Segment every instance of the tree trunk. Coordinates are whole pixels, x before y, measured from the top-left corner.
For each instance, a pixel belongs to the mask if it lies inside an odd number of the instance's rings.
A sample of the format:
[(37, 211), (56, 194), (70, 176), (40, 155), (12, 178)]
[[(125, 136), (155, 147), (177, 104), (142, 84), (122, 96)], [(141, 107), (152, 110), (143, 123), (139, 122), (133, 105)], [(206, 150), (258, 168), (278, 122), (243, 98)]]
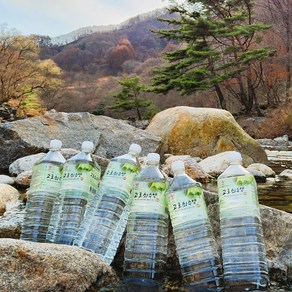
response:
[(222, 109), (226, 110), (226, 104), (224, 96), (220, 87), (219, 84), (215, 83), (217, 84), (214, 84), (215, 89), (218, 99), (221, 110)]
[[(244, 108), (245, 113), (248, 114), (251, 112), (251, 108), (249, 96), (249, 93), (246, 93), (242, 78), (240, 75), (237, 79), (239, 87), (239, 92), (238, 94), (240, 102)], [(247, 90), (249, 91), (249, 87)]]

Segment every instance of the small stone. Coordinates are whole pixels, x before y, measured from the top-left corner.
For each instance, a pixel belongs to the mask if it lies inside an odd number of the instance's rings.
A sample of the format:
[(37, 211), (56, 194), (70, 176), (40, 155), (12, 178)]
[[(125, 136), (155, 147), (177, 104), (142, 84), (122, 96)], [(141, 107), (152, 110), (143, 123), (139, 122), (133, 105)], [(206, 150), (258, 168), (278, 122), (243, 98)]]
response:
[(6, 209), (6, 205), (2, 203), (0, 203), (0, 216), (1, 216), (5, 213)]
[(5, 204), (7, 209), (7, 204), (14, 204), (17, 202), (19, 195), (19, 194), (18, 190), (11, 186), (6, 184), (0, 184), (0, 203)]
[(14, 183), (14, 179), (12, 177), (5, 175), (0, 175), (0, 183), (3, 184), (13, 185)]
[(32, 173), (32, 170), (28, 170), (26, 171), (25, 171), (21, 173), (16, 177), (15, 182), (18, 185), (22, 187), (29, 187), (30, 185)]
[(267, 177), (275, 177), (275, 171), (268, 166), (264, 164), (260, 163), (252, 163), (254, 164), (250, 164), (247, 168), (248, 171), (252, 172), (254, 170), (259, 171)]
[(286, 177), (288, 179), (292, 179), (292, 170), (290, 169), (286, 169), (280, 173), (279, 176)]

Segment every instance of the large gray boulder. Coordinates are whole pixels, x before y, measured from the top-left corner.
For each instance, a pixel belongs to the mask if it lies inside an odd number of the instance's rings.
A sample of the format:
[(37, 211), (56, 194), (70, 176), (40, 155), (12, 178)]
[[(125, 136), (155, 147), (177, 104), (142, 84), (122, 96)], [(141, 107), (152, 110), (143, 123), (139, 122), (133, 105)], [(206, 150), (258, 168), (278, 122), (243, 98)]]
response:
[(82, 142), (86, 140), (92, 141), (95, 146), (95, 154), (99, 155), (103, 157), (110, 158), (127, 153), (130, 143), (137, 143), (141, 145), (142, 149), (142, 154), (146, 154), (149, 152), (156, 152), (159, 148), (161, 139), (158, 137), (143, 130), (134, 127), (123, 121), (103, 116), (96, 116), (86, 112), (78, 113), (69, 113), (50, 111), (41, 116), (0, 124), (0, 143), (1, 147), (0, 158), (0, 171), (7, 171), (10, 164), (19, 158), (29, 155), (48, 151), (49, 143), (51, 139), (57, 139), (61, 140), (63, 144), (62, 148), (71, 148), (80, 150)]
[(230, 112), (223, 110), (211, 108), (199, 108), (183, 106), (179, 106), (173, 108), (167, 109), (155, 115), (146, 130), (147, 132), (162, 137), (162, 145), (161, 154), (169, 153), (176, 155), (188, 155), (195, 157), (205, 158), (226, 151), (237, 151), (241, 152), (248, 164), (255, 162), (267, 163), (267, 156), (264, 150), (259, 143), (247, 134), (234, 119)]
[(10, 239), (0, 239), (0, 291), (29, 291), (33, 292), (50, 291), (85, 291), (88, 289), (95, 289), (93, 291), (99, 291), (102, 287), (106, 288), (117, 283), (118, 279), (114, 271), (97, 256), (94, 254), (79, 248), (65, 245), (49, 244), (28, 242), (20, 240)]

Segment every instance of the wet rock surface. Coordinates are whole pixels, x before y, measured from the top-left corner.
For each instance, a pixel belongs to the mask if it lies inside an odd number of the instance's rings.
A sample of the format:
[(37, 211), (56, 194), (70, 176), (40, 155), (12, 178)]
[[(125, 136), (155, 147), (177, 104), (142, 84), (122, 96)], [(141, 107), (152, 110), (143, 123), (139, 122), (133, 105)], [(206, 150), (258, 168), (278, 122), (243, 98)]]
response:
[(114, 271), (97, 256), (80, 248), (64, 245), (32, 243), (20, 240), (10, 239), (0, 239), (0, 291), (85, 291), (88, 289), (93, 289), (98, 292), (102, 287), (104, 288), (116, 285), (119, 281)]

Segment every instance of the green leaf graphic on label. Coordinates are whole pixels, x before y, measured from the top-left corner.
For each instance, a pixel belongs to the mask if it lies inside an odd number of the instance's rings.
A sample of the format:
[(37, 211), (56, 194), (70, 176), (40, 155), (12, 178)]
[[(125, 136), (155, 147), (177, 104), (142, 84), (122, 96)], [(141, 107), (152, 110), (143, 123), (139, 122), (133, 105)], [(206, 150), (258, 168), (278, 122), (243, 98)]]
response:
[(76, 166), (76, 167), (78, 171), (91, 171), (93, 168), (94, 167), (90, 164), (86, 163), (81, 163)]
[(153, 191), (159, 191), (161, 192), (165, 190), (167, 186), (168, 185), (164, 182), (154, 182), (150, 184), (150, 189)]
[(186, 196), (191, 198), (195, 198), (194, 197), (202, 195), (202, 191), (201, 187), (197, 186), (193, 186), (195, 187), (189, 188), (186, 192)]
[(129, 163), (126, 163), (121, 166), (121, 167), (123, 171), (125, 171), (133, 173), (137, 172), (138, 169), (137, 166), (134, 165)]
[(239, 185), (247, 185), (252, 183), (253, 179), (251, 176), (245, 177), (246, 176), (241, 176), (236, 179), (236, 184)]
[(60, 167), (59, 169), (59, 173), (62, 174), (63, 172), (63, 167)]

